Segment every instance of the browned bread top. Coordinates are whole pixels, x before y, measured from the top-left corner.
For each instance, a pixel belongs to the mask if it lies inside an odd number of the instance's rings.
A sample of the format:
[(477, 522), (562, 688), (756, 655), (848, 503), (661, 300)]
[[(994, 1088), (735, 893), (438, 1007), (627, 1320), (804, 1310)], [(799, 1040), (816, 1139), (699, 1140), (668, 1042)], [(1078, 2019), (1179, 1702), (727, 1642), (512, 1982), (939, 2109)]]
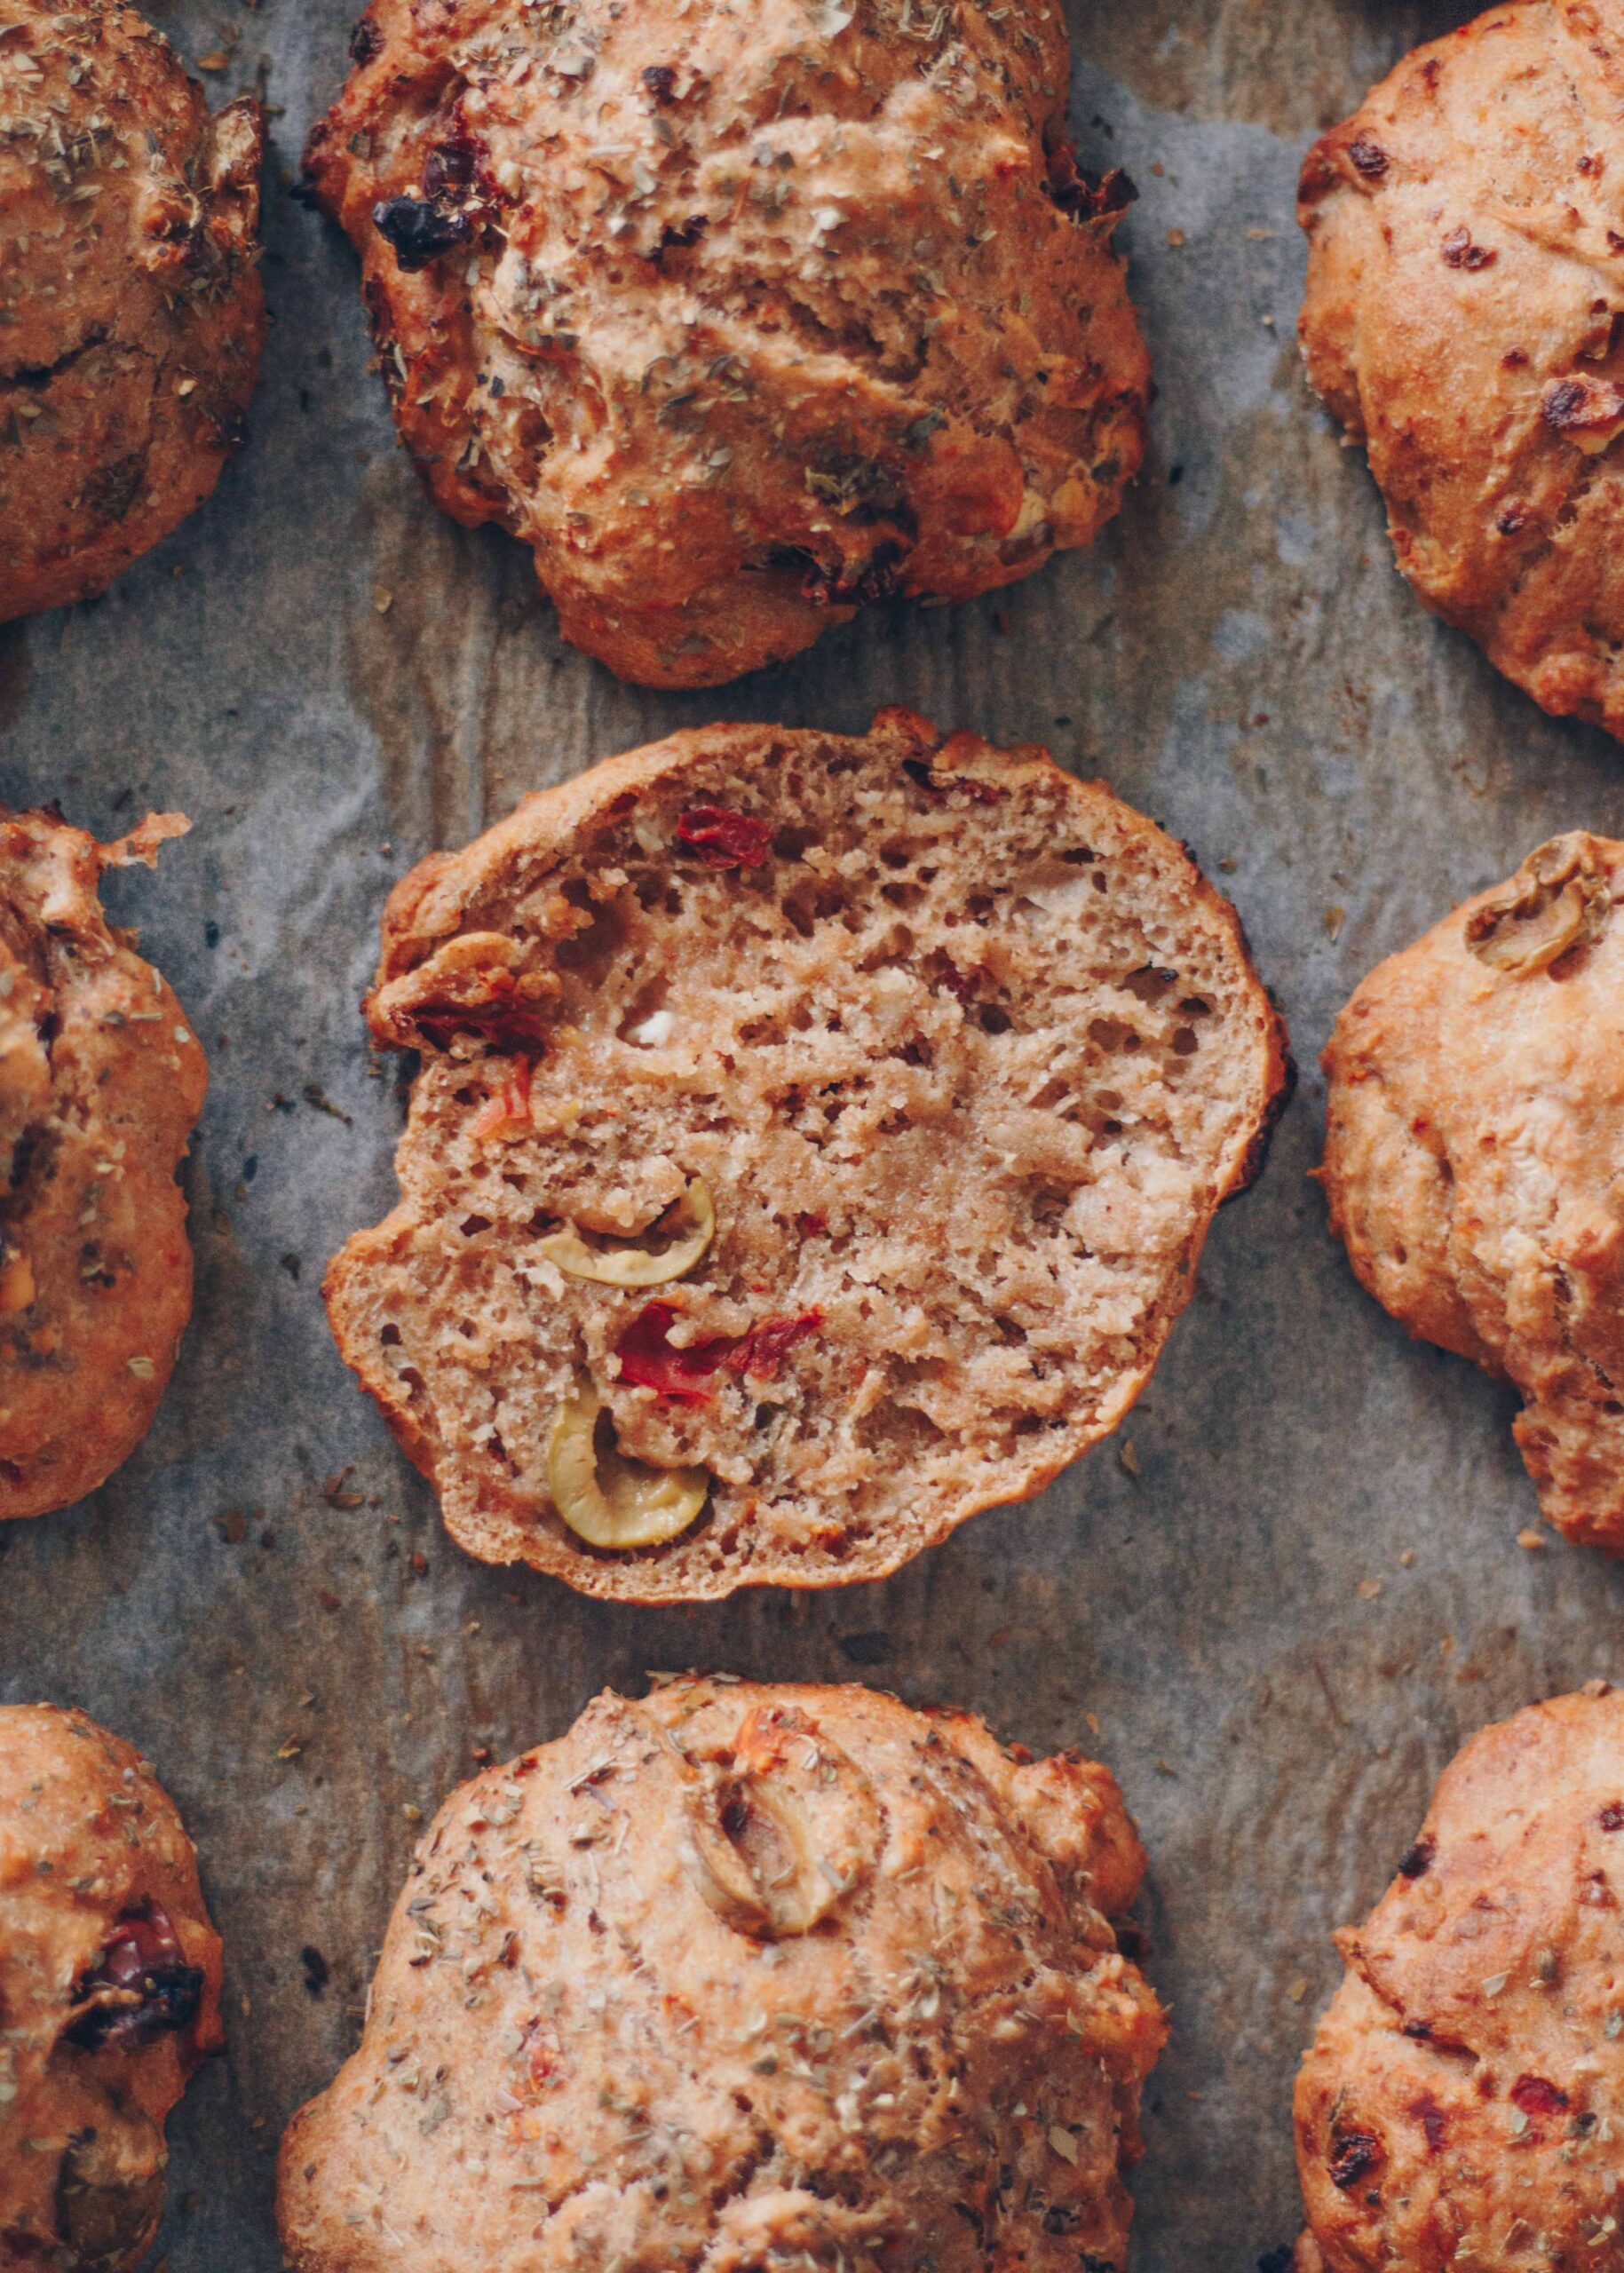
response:
[(173, 1805), (136, 1750), (75, 1710), (0, 1706), (0, 2272), (129, 2273), (155, 2237), (163, 2201), (164, 2122), (200, 2058), (218, 2047), (221, 1949), (203, 1906), (194, 1851)]
[(1300, 213), (1311, 246), (1301, 335), (1312, 384), (1358, 441), (1384, 495), (1399, 566), (1428, 605), (1476, 638), (1495, 664), (1550, 712), (1580, 715), (1624, 734), (1624, 292), (1617, 272), (1624, 232), (1624, 12), (1613, 0), (1501, 0), (1474, 22), (1408, 56), (1351, 117), (1317, 144), (1303, 167)]
[(364, 291), (400, 429), (437, 502), (468, 524), (496, 519), (530, 545), (566, 636), (627, 678), (660, 685), (710, 685), (803, 648), (862, 602), (899, 591), (964, 598), (1030, 574), (1058, 547), (1084, 544), (1113, 512), (1143, 455), (1150, 366), (1111, 239), (1126, 187), (1081, 177), (1065, 140), (1069, 62), (1062, 11), (1028, 0), (912, 10), (867, 1), (579, 0), (568, 9), (498, 0), (462, 6), (373, 0), (355, 33), (355, 72), (309, 146), (311, 183), (361, 252)]
[(1364, 1285), (1414, 1332), (1509, 1378), (1526, 1401), (1516, 1433), (1547, 1516), (1573, 1539), (1624, 1551), (1624, 1199), (1618, 1176), (1624, 1139), (1624, 843), (1577, 831), (1539, 848), (1509, 882), (1473, 899), (1367, 977), (1339, 1017), (1323, 1059), (1329, 1083), (1323, 1180), (1335, 1227)]
[(186, 828), (179, 815), (151, 816), (126, 838), (106, 848), (53, 812), (0, 813), (0, 1518), (33, 1515), (72, 1502), (99, 1485), (145, 1437), (168, 1382), (192, 1303), (192, 1261), (176, 1171), (203, 1102), (208, 1074), (203, 1051), (167, 983), (104, 917), (99, 887), (104, 867), (155, 859), (158, 843)]
[[(1213, 1211), (1249, 1174), (1284, 1078), (1283, 1036), (1227, 907), (1173, 841), (1099, 786), (1079, 783), (1039, 750), (1002, 751), (890, 711), (864, 739), (728, 725), (677, 735), (532, 798), (463, 851), (424, 861), (392, 897), (369, 1018), (377, 1041), (422, 1052), (391, 1217), (349, 1241), (327, 1283), (339, 1345), (438, 1491), (453, 1534), (488, 1560), (524, 1559), (590, 1592), (640, 1599), (713, 1596), (744, 1583), (826, 1584), (883, 1574), (984, 1506), (1034, 1493), (1132, 1405), (1184, 1303)], [(609, 1523), (593, 1489), (619, 1499), (624, 1523)]]
[(243, 99), (210, 119), (201, 88), (187, 77), (166, 40), (138, 12), (112, 0), (10, 0), (0, 53), (0, 622), (93, 596), (209, 495), (235, 440), (256, 376), (264, 328), (257, 238), (263, 125), (259, 105)]
[(604, 1694), (561, 1739), (481, 1776), (453, 1795), (422, 1843), (384, 1940), (361, 2047), (328, 2091), (293, 2119), (281, 2150), (279, 2209), (284, 2247), (297, 2273), (441, 2273), (448, 2266), (731, 2273), (776, 2265), (874, 2273), (929, 2256), (939, 2273), (1018, 2265), (1034, 2273), (1112, 2272), (1124, 2262), (1130, 2207), (1121, 2174), (1137, 2152), (1138, 2093), (1166, 2035), (1159, 2004), (1108, 1922), (1135, 1897), (1144, 1860), (1113, 1778), (1086, 1760), (1006, 1753), (971, 1715), (921, 1714), (862, 1689), (772, 1686), (689, 1678), (638, 1703)]
[(1441, 1778), (1423, 1828), (1367, 1922), (1337, 1936), (1348, 1971), (1304, 2061), (1295, 2094), (1299, 2164), (1315, 2246), (1300, 2253), (1300, 2273), (1437, 2273), (1454, 2266), (1511, 2269), (1624, 2263), (1618, 2222), (1619, 2138), (1624, 2128), (1624, 1990), (1619, 1965), (1619, 1905), (1624, 1897), (1624, 1698), (1603, 1685), (1529, 1709), (1474, 1738)]

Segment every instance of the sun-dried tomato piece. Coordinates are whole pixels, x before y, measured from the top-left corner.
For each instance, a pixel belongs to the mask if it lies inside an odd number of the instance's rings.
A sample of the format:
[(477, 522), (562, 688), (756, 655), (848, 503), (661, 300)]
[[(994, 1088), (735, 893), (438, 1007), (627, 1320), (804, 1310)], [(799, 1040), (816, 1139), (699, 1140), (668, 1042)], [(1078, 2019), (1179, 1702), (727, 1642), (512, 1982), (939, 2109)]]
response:
[(669, 1342), (669, 1328), (683, 1313), (672, 1303), (658, 1301), (646, 1304), (618, 1344), (619, 1378), (630, 1385), (651, 1388), (662, 1395), (693, 1403), (709, 1402), (714, 1391), (705, 1385), (723, 1363), (731, 1342), (725, 1336), (683, 1346)]
[(1438, 2154), (1446, 2143), (1447, 2126), (1447, 2114), (1430, 2091), (1423, 2091), (1407, 2105), (1406, 2112), (1421, 2126), (1430, 2154)]
[(722, 1368), (752, 1379), (775, 1379), (790, 1348), (823, 1325), (820, 1311), (767, 1319), (741, 1336), (717, 1336), (685, 1345), (673, 1344), (669, 1338), (670, 1327), (683, 1314), (675, 1304), (656, 1301), (645, 1306), (619, 1343), (620, 1379), (630, 1385), (652, 1388), (658, 1393), (692, 1403), (709, 1402), (715, 1392), (706, 1384)]
[(448, 1050), (459, 1036), (470, 1034), (487, 1042), (498, 1053), (542, 1050), (549, 1038), (548, 1002), (545, 991), (531, 976), (489, 965), (435, 974), (429, 990), (404, 1013), (405, 1020), (435, 1048)]
[(1050, 153), (1048, 163), (1048, 192), (1053, 202), (1071, 218), (1085, 221), (1122, 212), (1138, 197), (1137, 187), (1124, 169), (1114, 169), (1099, 177), (1079, 167), (1074, 145), (1063, 141)]
[(442, 253), (468, 242), (473, 231), (468, 216), (428, 199), (400, 195), (379, 201), (373, 208), (372, 217), (375, 226), (393, 249), (399, 268), (410, 273), (420, 270)]
[(1382, 2142), (1375, 2134), (1359, 2130), (1337, 2133), (1333, 2138), (1328, 2165), (1332, 2182), (1340, 2190), (1348, 2190), (1376, 2166), (1382, 2158)]
[(760, 866), (766, 860), (772, 843), (772, 828), (764, 820), (717, 806), (701, 805), (690, 808), (678, 818), (676, 833), (681, 843), (698, 852), (708, 866), (719, 870)]
[(902, 760), (902, 771), (926, 794), (935, 796), (944, 796), (954, 791), (963, 792), (976, 804), (989, 804), (1001, 801), (1008, 793), (1002, 784), (970, 776), (937, 775), (924, 761), (910, 758)]
[(1525, 2114), (1552, 2116), (1565, 2113), (1571, 2105), (1567, 2094), (1549, 2080), (1530, 2072), (1519, 2077), (1512, 2086), (1510, 2096), (1515, 2105)]
[(423, 184), (425, 195), (431, 201), (439, 200), (448, 191), (454, 194), (468, 189), (475, 180), (482, 147), (460, 125), (430, 149), (424, 163)]
[(1454, 268), (1463, 269), (1475, 273), (1493, 264), (1498, 257), (1495, 249), (1478, 245), (1472, 239), (1470, 230), (1463, 226), (1455, 229), (1443, 240), (1442, 255), (1445, 263)]
[(121, 1920), (93, 1969), (75, 1986), (74, 2001), (84, 2007), (65, 2031), (67, 2039), (81, 2049), (98, 2050), (108, 2046), (131, 2053), (190, 2025), (197, 2014), (205, 1976), (202, 1969), (189, 1966), (170, 1919), (159, 1905), (153, 1903)]
[(470, 1123), (470, 1134), (477, 1140), (510, 1137), (531, 1127), (530, 1101), (533, 1066), (530, 1059), (519, 1057), (511, 1064), (500, 1089), (488, 1096)]
[(749, 1776), (763, 1776), (777, 1767), (784, 1757), (791, 1739), (805, 1735), (807, 1726), (804, 1716), (794, 1708), (757, 1706), (749, 1711), (732, 1743), (734, 1765)]
[(515, 201), (495, 173), (489, 145), (475, 131), (460, 103), (454, 107), (446, 128), (425, 155), (422, 180), (424, 198), (446, 210), (460, 208), (472, 230)]
[(1602, 1829), (1609, 1833), (1615, 1833), (1624, 1828), (1624, 1802), (1612, 1802), (1604, 1806), (1599, 1814), (1598, 1821)]
[(730, 1370), (753, 1379), (775, 1380), (789, 1350), (798, 1342), (816, 1333), (823, 1324), (822, 1313), (814, 1309), (797, 1315), (773, 1317), (751, 1328), (725, 1359)]

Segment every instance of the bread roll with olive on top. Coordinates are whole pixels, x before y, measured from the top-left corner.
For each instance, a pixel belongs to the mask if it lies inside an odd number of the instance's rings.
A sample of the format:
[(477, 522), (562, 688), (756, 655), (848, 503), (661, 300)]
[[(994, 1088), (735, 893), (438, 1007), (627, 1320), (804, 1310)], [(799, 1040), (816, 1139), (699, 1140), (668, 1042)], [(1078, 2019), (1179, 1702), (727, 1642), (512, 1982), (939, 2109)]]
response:
[(1070, 59), (1063, 11), (1032, 0), (976, 0), (915, 13), (873, 0), (640, 0), (437, 7), (372, 0), (354, 33), (353, 76), (309, 144), (308, 179), (361, 253), (364, 296), (400, 432), (436, 502), (465, 525), (495, 521), (529, 545), (566, 636), (628, 679), (663, 686), (710, 685), (796, 653), (866, 602), (900, 593), (963, 599), (1032, 574), (1058, 548), (1084, 545), (1115, 512), (1144, 452), (1151, 370), (1112, 234), (1132, 190), (1121, 171), (1097, 181), (1080, 172), (1066, 134)]
[(126, 837), (105, 847), (51, 811), (0, 814), (0, 1519), (36, 1515), (75, 1501), (101, 1484), (145, 1437), (167, 1386), (191, 1308), (193, 1275), (185, 1200), (175, 1178), (207, 1089), (205, 1055), (170, 988), (125, 934), (107, 924), (99, 891), (107, 867), (155, 861), (160, 843), (188, 828), (182, 815), (151, 815)]
[(1441, 2273), (1446, 2267), (1526, 2273), (1558, 2267), (1614, 2273), (1624, 2262), (1620, 2140), (1624, 2134), (1624, 1985), (1619, 1964), (1620, 1905), (1624, 1897), (1624, 1698), (1599, 1682), (1584, 1692), (1532, 1707), (1473, 1738), (1440, 1779), (1423, 1827), (1368, 1920), (1336, 1936), (1347, 1972), (1303, 2062), (1295, 2096), (1298, 2158), (1310, 2227), (1296, 2252), (1295, 2273)]
[(1248, 961), (1236, 917), (1174, 842), (1101, 787), (1074, 780), (1039, 749), (1001, 750), (893, 710), (863, 739), (740, 725), (680, 733), (532, 797), (463, 852), (427, 859), (394, 891), (368, 1017), (377, 1044), (420, 1052), (393, 1214), (340, 1252), (326, 1287), (338, 1345), (438, 1491), (453, 1535), (489, 1561), (526, 1560), (591, 1593), (646, 1601), (719, 1596), (741, 1584), (826, 1585), (887, 1572), (982, 1507), (1033, 1494), (1128, 1411), (1185, 1302), (1214, 1210), (1252, 1176), (1286, 1077), (1282, 1028)]
[(1333, 1219), (1362, 1284), (1410, 1330), (1511, 1382), (1525, 1401), (1515, 1433), (1546, 1517), (1573, 1540), (1624, 1552), (1624, 843), (1579, 831), (1541, 846), (1508, 883), (1477, 896), (1368, 976), (1339, 1017), (1323, 1059), (1329, 1086), (1323, 1180)]
[(223, 2042), (218, 2015), (222, 1948), (204, 1910), (194, 1850), (173, 1805), (136, 1750), (75, 1710), (0, 1706), (0, 2273), (131, 2273), (157, 2235), (164, 2196), (164, 2123), (199, 2061)]
[(601, 1695), (562, 1739), (480, 1776), (454, 1794), (421, 1844), (384, 1940), (360, 2047), (328, 2091), (293, 2119), (280, 2155), (279, 2225), (293, 2273), (444, 2273), (450, 2267), (596, 2273), (615, 2265), (672, 2273), (734, 2273), (776, 2265), (825, 2273), (989, 2272), (1116, 2273), (1125, 2264), (1140, 2091), (1167, 2033), (1160, 2005), (1113, 1930), (1137, 1891), (1145, 1859), (1111, 1775), (1081, 1758), (1006, 1752), (970, 1715), (919, 1713), (862, 1689), (772, 1686), (685, 1678), (638, 1702)]

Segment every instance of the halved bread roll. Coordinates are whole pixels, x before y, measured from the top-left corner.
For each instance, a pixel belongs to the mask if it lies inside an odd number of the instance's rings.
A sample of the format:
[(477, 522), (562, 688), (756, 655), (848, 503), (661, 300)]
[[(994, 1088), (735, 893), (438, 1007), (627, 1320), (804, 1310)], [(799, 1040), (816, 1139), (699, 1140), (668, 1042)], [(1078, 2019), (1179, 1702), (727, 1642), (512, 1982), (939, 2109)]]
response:
[(337, 1257), (326, 1289), (338, 1345), (438, 1491), (453, 1535), (487, 1561), (525, 1560), (590, 1593), (645, 1601), (722, 1596), (741, 1584), (827, 1585), (888, 1572), (983, 1507), (1030, 1496), (1123, 1417), (1187, 1299), (1214, 1209), (1253, 1175), (1287, 1076), (1283, 1029), (1249, 962), (1236, 916), (1171, 839), (1101, 787), (1077, 782), (1039, 749), (1001, 751), (893, 709), (863, 739), (729, 725), (677, 735), (533, 797), (459, 855), (425, 859), (394, 892), (368, 1018), (377, 1043), (421, 1052), (393, 1213)]

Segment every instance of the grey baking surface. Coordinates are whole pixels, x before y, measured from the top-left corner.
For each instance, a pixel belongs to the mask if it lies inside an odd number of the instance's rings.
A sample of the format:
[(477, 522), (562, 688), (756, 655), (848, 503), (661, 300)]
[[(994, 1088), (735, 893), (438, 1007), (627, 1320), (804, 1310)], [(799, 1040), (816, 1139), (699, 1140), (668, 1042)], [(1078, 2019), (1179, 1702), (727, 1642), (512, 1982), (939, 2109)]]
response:
[[(1384, 1885), (1447, 1755), (1485, 1719), (1620, 1667), (1624, 1575), (1589, 1554), (1516, 1544), (1536, 1509), (1509, 1437), (1511, 1401), (1463, 1364), (1409, 1342), (1355, 1287), (1311, 1184), (1323, 1095), (1313, 1065), (1335, 1008), (1368, 965), (1561, 828), (1624, 829), (1620, 754), (1596, 733), (1547, 721), (1414, 605), (1391, 570), (1375, 495), (1303, 387), (1291, 336), (1302, 271), (1290, 202), (1299, 153), (1403, 48), (1468, 12), (1411, 0), (1086, 0), (1073, 11), (1084, 154), (1127, 162), (1145, 194), (1124, 234), (1160, 371), (1154, 449), (1145, 479), (1101, 547), (969, 610), (884, 610), (792, 666), (708, 696), (661, 697), (624, 688), (564, 647), (517, 547), (438, 519), (392, 444), (344, 244), (287, 193), (304, 130), (343, 69), (345, 9), (309, 0), (189, 0), (162, 18), (189, 56), (231, 45), (222, 91), (253, 85), (264, 55), (279, 116), (267, 189), (267, 285), (275, 319), (250, 443), (210, 505), (98, 606), (0, 632), (0, 793), (114, 833), (148, 804), (187, 810), (194, 833), (114, 892), (210, 1044), (213, 1087), (187, 1173), (198, 1261), (197, 1313), (160, 1422), (140, 1454), (89, 1504), (0, 1532), (0, 1698), (76, 1700), (147, 1747), (188, 1818), (228, 1952), (232, 2043), (174, 2119), (170, 2273), (271, 2273), (271, 2160), (281, 2124), (350, 2048), (366, 1975), (414, 1836), (405, 1807), (432, 1808), (475, 1763), (558, 1732), (597, 1687), (686, 1663), (764, 1675), (874, 1678), (914, 1699), (958, 1699), (1030, 1746), (1089, 1743), (1121, 1776), (1153, 1857), (1144, 1910), (1176, 2033), (1149, 2093), (1135, 2261), (1141, 2273), (1246, 2273), (1295, 2226), (1287, 2112), (1295, 2058), (1337, 1970), (1327, 1936)], [(1235, 896), (1305, 1073), (1261, 1186), (1220, 1218), (1193, 1304), (1129, 1428), (1137, 1475), (1105, 1444), (1031, 1509), (986, 1515), (887, 1585), (676, 1612), (622, 1611), (463, 1559), (330, 1348), (317, 1288), (329, 1252), (387, 1204), (400, 1105), (392, 1071), (369, 1064), (358, 1010), (385, 889), (404, 867), (600, 755), (714, 715), (857, 728), (893, 700), (1003, 739), (1040, 739), (1168, 823)], [(332, 1972), (321, 1998), (305, 1986), (306, 1947)]]

